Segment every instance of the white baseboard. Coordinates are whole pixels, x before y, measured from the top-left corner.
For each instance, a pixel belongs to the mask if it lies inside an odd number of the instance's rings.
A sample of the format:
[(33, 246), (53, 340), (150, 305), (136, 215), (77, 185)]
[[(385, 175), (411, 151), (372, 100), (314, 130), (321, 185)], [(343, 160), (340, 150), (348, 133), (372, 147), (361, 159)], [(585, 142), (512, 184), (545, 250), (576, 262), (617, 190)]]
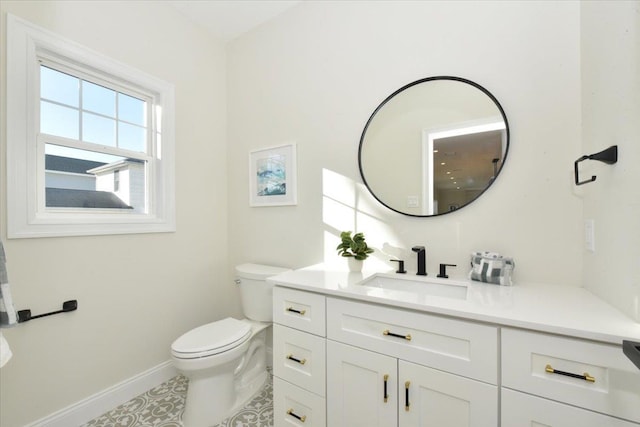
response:
[(170, 360), (93, 395), (39, 420), (24, 427), (60, 427), (79, 426), (107, 412), (177, 375), (179, 375)]

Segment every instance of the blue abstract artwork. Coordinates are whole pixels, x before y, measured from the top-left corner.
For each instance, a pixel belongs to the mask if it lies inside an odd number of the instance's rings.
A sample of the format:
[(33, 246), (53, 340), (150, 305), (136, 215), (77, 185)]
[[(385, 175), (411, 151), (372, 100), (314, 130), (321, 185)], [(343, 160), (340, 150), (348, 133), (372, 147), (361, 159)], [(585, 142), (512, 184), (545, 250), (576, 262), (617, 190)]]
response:
[(286, 195), (286, 156), (282, 155), (275, 155), (256, 160), (256, 178), (257, 182), (256, 189), (257, 196), (267, 196)]

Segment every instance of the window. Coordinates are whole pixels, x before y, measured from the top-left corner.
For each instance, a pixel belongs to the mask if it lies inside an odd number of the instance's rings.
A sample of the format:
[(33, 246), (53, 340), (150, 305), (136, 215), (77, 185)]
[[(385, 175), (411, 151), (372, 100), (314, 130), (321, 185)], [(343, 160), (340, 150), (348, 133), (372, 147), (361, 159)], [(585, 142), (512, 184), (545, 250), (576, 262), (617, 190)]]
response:
[(7, 82), (8, 232), (9, 238), (175, 231), (173, 159), (173, 86), (103, 56), (8, 14)]
[[(125, 209), (138, 213), (147, 213), (147, 186), (146, 171), (151, 160), (149, 154), (152, 143), (152, 116), (147, 113), (154, 100), (151, 95), (131, 92), (115, 83), (84, 76), (83, 71), (39, 57), (39, 107), (40, 105), (38, 143), (44, 145), (45, 161), (45, 208)], [(120, 189), (120, 169), (123, 165), (127, 173), (127, 186)], [(80, 190), (75, 181), (94, 184)], [(65, 174), (65, 180), (53, 178), (61, 173)], [(66, 174), (73, 166), (75, 172), (73, 176)]]

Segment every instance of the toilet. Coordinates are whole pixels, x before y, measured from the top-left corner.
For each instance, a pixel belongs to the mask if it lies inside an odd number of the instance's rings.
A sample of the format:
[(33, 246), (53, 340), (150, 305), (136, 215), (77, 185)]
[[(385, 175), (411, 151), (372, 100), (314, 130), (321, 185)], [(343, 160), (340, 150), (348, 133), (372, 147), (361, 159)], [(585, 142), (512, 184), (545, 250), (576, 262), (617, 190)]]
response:
[(267, 278), (289, 270), (283, 268), (254, 264), (243, 264), (236, 267), (236, 282), (240, 287), (241, 300), (245, 319), (237, 319), (230, 317), (192, 329), (175, 340), (171, 346), (172, 361), (177, 370), (189, 379), (183, 422), (184, 427), (209, 427), (218, 423), (246, 404), (262, 387), (268, 378), (266, 342), (267, 330), (272, 322), (272, 286), (266, 282)]

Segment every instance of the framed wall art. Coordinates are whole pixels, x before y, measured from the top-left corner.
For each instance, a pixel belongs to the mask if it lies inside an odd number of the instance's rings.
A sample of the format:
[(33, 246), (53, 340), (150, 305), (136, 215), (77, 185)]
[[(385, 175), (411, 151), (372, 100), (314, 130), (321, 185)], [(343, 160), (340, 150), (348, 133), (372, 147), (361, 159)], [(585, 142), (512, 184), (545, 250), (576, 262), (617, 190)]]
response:
[(250, 196), (249, 201), (250, 206), (274, 206), (297, 205), (296, 170), (296, 144), (289, 144), (280, 146), (257, 150), (250, 152), (249, 163)]

